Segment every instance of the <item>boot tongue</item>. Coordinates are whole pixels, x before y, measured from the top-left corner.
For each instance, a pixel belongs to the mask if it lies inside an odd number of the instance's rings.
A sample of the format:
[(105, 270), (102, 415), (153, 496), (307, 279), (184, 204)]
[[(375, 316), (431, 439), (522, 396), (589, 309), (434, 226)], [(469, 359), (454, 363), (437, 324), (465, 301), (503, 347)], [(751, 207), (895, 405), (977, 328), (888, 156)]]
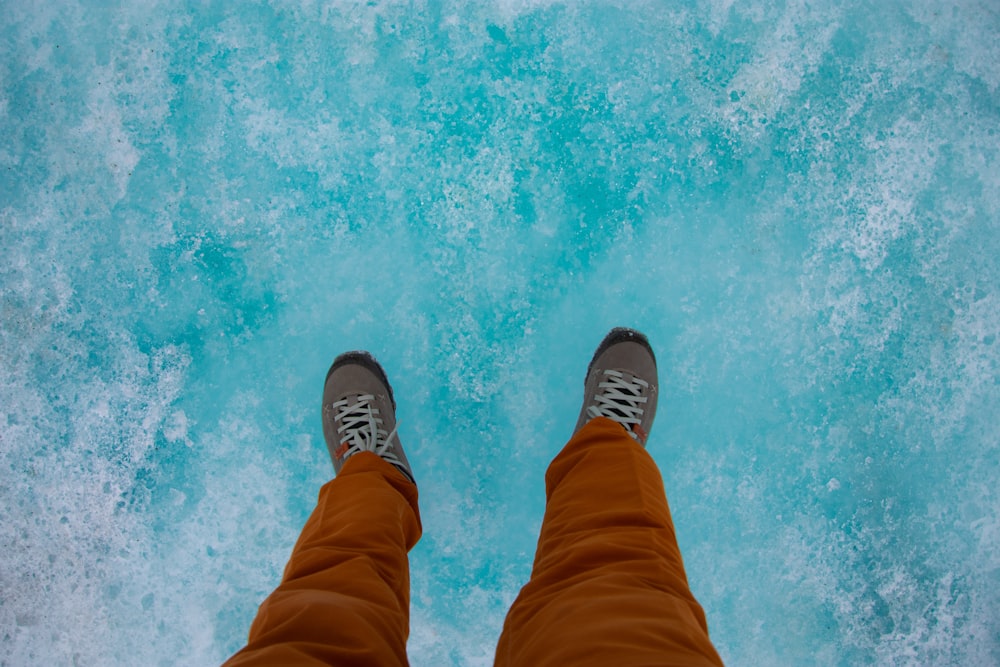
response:
[[(620, 422), (627, 430), (632, 431), (631, 424), (626, 423), (624, 420), (628, 419), (630, 416), (615, 403), (607, 407), (608, 411), (613, 413), (623, 420)], [(619, 388), (620, 391), (626, 392), (631, 394), (637, 398), (641, 395), (641, 391), (635, 388), (635, 386), (630, 382), (628, 387)]]
[[(608, 410), (615, 414), (623, 420), (627, 418), (627, 415), (619, 409), (611, 406)], [(625, 428), (628, 428), (627, 424)]]

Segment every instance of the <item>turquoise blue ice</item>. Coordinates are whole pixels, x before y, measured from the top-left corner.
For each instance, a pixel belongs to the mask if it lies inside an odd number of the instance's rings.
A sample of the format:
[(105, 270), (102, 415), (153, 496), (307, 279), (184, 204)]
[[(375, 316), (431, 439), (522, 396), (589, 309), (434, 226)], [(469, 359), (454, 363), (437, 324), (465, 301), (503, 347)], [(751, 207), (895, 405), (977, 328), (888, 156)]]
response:
[(1000, 10), (992, 0), (856, 2), (421, 2), (3, 2), (0, 16), (0, 665), (212, 665), (242, 646), (257, 605), (274, 586), (321, 484), (333, 474), (318, 423), (321, 386), (329, 361), (344, 349), (368, 348), (385, 364), (399, 399), (400, 430), (421, 489), (425, 536), (413, 553), (412, 664), (489, 665), (506, 609), (528, 575), (543, 508), (543, 473), (574, 425), (589, 355), (608, 328), (622, 323), (648, 332), (661, 362), (662, 406), (649, 448), (663, 472), (694, 592), (704, 605), (719, 653), (732, 665), (997, 665), (1000, 657)]

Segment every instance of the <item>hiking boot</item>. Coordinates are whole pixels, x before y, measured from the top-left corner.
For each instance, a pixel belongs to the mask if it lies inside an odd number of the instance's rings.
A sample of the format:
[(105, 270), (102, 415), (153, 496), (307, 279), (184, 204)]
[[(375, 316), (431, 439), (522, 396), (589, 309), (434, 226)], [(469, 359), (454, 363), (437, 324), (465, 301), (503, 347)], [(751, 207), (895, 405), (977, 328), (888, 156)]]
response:
[(626, 328), (615, 328), (609, 332), (597, 349), (590, 363), (585, 381), (584, 403), (574, 433), (595, 417), (603, 416), (621, 424), (636, 441), (645, 446), (654, 418), (657, 404), (658, 384), (655, 356), (646, 337), (638, 331)]
[(412, 472), (398, 437), (393, 394), (384, 371), (372, 355), (362, 351), (344, 353), (335, 359), (327, 375), (324, 388), (322, 411), (323, 434), (336, 472), (340, 471), (347, 459), (361, 451), (373, 452), (402, 472), (407, 479), (414, 483)]

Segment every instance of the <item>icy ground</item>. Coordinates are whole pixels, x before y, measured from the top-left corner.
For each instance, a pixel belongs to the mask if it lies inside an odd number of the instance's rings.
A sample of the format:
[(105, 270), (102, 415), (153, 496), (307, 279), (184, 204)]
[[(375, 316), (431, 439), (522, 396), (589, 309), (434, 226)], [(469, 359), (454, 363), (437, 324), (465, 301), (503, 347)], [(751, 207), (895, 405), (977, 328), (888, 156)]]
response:
[(367, 347), (384, 362), (399, 400), (400, 431), (420, 484), (425, 536), (413, 553), (413, 665), (489, 665), (506, 608), (528, 575), (543, 507), (543, 470), (573, 428), (590, 353), (609, 327), (625, 323), (648, 332), (659, 355), (663, 398), (649, 449), (662, 468), (694, 592), (704, 605), (719, 653), (732, 665), (995, 665), (1000, 663), (1000, 11), (993, 0), (576, 2), (72, 1), (2, 1), (0, 13), (0, 665), (212, 665), (241, 647), (258, 602), (274, 587), (293, 543), (331, 469), (318, 422), (321, 385), (329, 361), (345, 349)]

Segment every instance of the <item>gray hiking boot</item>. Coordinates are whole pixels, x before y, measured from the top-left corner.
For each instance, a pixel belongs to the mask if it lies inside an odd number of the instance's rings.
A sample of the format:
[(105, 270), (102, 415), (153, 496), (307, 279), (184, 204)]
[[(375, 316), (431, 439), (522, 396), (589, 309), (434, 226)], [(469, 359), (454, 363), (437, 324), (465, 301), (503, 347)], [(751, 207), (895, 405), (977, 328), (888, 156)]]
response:
[(647, 338), (639, 332), (628, 328), (614, 328), (604, 339), (597, 349), (590, 363), (585, 381), (584, 403), (574, 433), (595, 417), (602, 416), (621, 424), (636, 441), (645, 446), (655, 415), (658, 391), (657, 371), (655, 357)]
[(396, 431), (395, 403), (392, 391), (384, 371), (372, 355), (366, 352), (359, 351), (342, 354), (335, 359), (327, 375), (324, 388), (322, 411), (323, 432), (336, 472), (340, 471), (347, 459), (360, 451), (371, 451), (398, 469), (413, 483), (414, 478)]

